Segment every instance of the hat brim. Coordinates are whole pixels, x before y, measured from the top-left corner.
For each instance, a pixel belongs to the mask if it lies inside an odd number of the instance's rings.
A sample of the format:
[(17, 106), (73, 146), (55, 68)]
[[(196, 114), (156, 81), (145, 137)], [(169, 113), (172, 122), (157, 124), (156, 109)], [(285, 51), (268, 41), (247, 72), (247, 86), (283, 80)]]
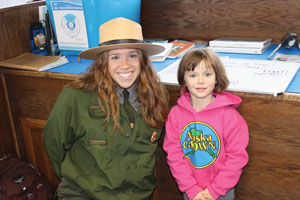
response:
[(98, 58), (99, 54), (105, 51), (116, 49), (124, 49), (128, 48), (141, 49), (145, 51), (148, 56), (150, 56), (158, 54), (164, 51), (166, 49), (162, 46), (148, 43), (126, 43), (122, 44), (117, 44), (107, 45), (91, 48), (83, 51), (78, 55), (84, 59), (95, 60)]

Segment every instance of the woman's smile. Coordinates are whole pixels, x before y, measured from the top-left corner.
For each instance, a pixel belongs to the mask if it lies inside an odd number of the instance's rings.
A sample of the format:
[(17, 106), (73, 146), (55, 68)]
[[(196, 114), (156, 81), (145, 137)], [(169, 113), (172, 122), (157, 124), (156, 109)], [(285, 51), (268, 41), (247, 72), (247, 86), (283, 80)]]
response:
[(114, 49), (116, 50), (111, 50), (109, 53), (109, 61), (108, 63), (109, 67), (109, 71), (114, 81), (118, 83), (122, 88), (129, 88), (135, 81), (138, 77), (140, 73), (140, 64), (139, 55), (137, 49)]

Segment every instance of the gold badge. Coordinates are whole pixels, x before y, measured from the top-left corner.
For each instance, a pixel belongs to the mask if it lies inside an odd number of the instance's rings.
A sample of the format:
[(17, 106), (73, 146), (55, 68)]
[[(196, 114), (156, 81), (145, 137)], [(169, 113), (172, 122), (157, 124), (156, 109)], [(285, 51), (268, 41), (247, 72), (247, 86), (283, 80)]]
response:
[(153, 143), (155, 140), (157, 135), (157, 131), (154, 131), (151, 137), (151, 142)]

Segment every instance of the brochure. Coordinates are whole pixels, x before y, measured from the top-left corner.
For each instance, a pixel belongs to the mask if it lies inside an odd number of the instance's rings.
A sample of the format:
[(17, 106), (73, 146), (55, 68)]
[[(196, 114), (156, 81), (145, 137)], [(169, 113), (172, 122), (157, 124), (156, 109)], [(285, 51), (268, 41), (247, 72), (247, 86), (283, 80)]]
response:
[(80, 51), (88, 49), (88, 40), (85, 20), (83, 8), (82, 0), (52, 0), (51, 3), (51, 7), (53, 11), (54, 22), (56, 31), (59, 50), (73, 50)]
[(174, 42), (169, 42), (173, 44), (173, 45), (172, 49), (170, 53), (167, 57), (170, 58), (175, 58), (183, 56), (188, 50), (192, 49), (195, 45), (195, 43), (191, 42), (176, 42), (172, 41)]

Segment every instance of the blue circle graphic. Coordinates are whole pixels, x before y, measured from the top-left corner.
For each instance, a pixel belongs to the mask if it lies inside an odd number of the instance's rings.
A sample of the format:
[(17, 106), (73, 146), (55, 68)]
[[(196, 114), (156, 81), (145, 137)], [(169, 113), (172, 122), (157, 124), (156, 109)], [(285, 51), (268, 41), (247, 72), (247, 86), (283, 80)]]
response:
[(219, 154), (220, 150), (220, 140), (219, 136), (213, 128), (209, 125), (205, 123), (201, 122), (192, 122), (186, 125), (181, 134), (180, 139), (181, 146), (185, 157), (189, 159), (192, 165), (197, 168), (204, 168), (210, 165), (215, 161)]

